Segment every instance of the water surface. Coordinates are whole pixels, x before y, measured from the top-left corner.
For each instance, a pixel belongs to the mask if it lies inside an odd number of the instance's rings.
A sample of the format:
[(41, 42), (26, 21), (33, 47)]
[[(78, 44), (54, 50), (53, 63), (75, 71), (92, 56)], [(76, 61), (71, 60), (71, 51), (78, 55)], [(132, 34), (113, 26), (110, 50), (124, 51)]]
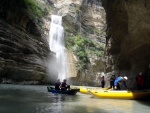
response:
[(0, 113), (150, 113), (150, 104), (149, 100), (138, 101), (134, 100), (129, 100), (109, 99), (99, 99), (93, 98), (89, 95), (78, 93), (74, 96), (61, 94), (54, 94), (47, 92), (46, 86), (30, 85), (18, 85), (0, 84)]

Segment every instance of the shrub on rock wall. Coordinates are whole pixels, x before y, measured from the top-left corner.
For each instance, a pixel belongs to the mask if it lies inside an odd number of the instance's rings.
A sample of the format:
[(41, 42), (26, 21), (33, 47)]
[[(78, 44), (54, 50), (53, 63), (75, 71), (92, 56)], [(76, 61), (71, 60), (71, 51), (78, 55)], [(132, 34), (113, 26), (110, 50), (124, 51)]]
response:
[(50, 7), (47, 7), (43, 4), (42, 4), (36, 0), (24, 0), (24, 1), (27, 6), (27, 12), (32, 15), (34, 16), (41, 17), (47, 14), (48, 14), (48, 13), (50, 9)]
[(97, 57), (103, 57), (104, 53), (104, 46), (101, 45), (96, 42), (92, 41), (92, 39), (86, 38), (80, 35), (76, 35), (78, 36), (72, 36), (66, 39), (66, 47), (76, 55), (78, 59), (77, 67), (82, 70), (85, 69), (86, 69), (86, 64), (90, 62), (89, 59), (92, 55), (96, 56)]

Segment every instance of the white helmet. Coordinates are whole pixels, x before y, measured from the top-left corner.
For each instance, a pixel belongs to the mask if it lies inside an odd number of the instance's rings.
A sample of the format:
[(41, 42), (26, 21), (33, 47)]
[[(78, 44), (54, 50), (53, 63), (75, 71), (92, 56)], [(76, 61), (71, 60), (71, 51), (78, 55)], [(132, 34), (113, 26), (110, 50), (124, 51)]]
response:
[(122, 77), (126, 80), (128, 79), (126, 76)]

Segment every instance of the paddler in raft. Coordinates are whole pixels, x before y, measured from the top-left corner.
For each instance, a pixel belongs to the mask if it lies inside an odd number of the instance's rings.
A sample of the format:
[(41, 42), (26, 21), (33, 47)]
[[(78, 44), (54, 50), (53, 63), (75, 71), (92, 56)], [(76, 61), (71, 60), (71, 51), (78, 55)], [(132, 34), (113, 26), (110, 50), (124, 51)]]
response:
[(55, 90), (60, 90), (60, 86), (61, 84), (60, 79), (57, 79), (56, 83), (55, 84)]
[(64, 79), (60, 86), (61, 91), (66, 91), (67, 89), (70, 90), (70, 85), (67, 85), (66, 81), (67, 83), (67, 81), (68, 80)]

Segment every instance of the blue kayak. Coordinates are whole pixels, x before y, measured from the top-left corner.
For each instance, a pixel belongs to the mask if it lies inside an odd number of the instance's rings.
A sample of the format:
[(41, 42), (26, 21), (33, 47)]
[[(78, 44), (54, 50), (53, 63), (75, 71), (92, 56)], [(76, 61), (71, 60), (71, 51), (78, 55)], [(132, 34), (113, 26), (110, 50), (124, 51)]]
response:
[(55, 90), (55, 88), (48, 86), (50, 87), (47, 87), (48, 92), (57, 93), (62, 94), (75, 95), (78, 91), (79, 93), (79, 89), (72, 89), (64, 91), (59, 90)]

